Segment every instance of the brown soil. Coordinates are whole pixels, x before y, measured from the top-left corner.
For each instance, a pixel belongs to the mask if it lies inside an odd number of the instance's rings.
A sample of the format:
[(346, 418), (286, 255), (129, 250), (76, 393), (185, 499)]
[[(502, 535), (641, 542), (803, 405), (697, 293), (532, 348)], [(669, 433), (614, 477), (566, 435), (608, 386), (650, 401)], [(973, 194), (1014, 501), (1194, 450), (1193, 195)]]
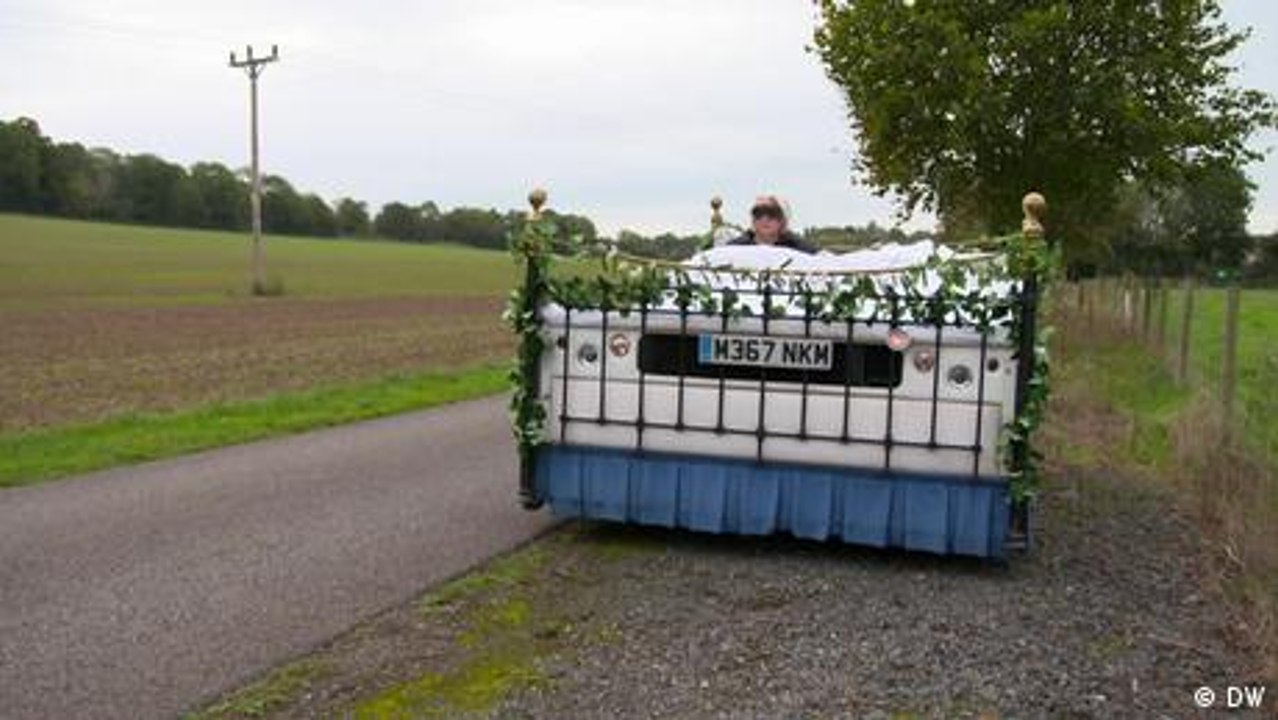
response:
[(6, 312), (0, 315), (0, 432), (98, 419), (126, 412), (174, 409), (381, 376), (389, 373), (444, 369), (502, 359), (510, 356), (513, 344), (500, 319), (500, 298), (390, 298), (384, 299), (310, 300), (271, 299), (219, 306)]

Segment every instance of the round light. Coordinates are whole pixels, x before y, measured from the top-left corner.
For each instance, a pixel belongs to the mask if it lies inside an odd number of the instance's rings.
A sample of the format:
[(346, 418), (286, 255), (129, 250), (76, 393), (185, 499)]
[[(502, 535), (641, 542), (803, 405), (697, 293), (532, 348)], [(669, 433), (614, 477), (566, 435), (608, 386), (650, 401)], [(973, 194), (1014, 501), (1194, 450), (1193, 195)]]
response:
[(971, 383), (973, 378), (973, 374), (970, 368), (966, 365), (959, 364), (951, 366), (947, 374), (947, 378), (949, 383), (955, 386), (962, 387)]
[(916, 369), (921, 373), (931, 373), (935, 366), (935, 356), (933, 352), (929, 350), (919, 350), (914, 354), (913, 363)]
[(987, 361), (987, 370), (992, 373), (996, 373), (1000, 368), (1000, 361), (996, 358), (992, 358)]
[(619, 358), (624, 357), (630, 352), (631, 346), (631, 341), (626, 335), (619, 333), (609, 337), (608, 347), (612, 355)]
[(912, 338), (908, 333), (899, 328), (893, 328), (888, 332), (886, 342), (887, 346), (892, 350), (897, 352), (901, 352), (907, 349), (912, 343)]
[(585, 343), (580, 346), (577, 356), (579, 361), (588, 364), (593, 364), (598, 360), (599, 354), (598, 348), (591, 343)]

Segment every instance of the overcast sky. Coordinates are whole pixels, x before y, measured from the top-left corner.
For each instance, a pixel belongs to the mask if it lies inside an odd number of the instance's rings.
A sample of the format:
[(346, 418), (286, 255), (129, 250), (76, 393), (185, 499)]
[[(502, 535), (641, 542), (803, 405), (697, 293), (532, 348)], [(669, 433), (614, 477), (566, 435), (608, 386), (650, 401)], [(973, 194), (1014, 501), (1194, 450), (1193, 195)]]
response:
[[(696, 231), (707, 226), (709, 196), (722, 194), (731, 218), (739, 222), (754, 195), (773, 190), (790, 200), (800, 225), (894, 222), (893, 205), (854, 183), (849, 169), (853, 145), (839, 96), (805, 46), (811, 38), (815, 11), (811, 0), (548, 0), (539, 2), (498, 0), (365, 1), (189, 0), (0, 0), (0, 119), (31, 115), (54, 138), (154, 154), (176, 161), (218, 160), (234, 167), (247, 164), (247, 80), (227, 67), (227, 52), (252, 42), (260, 52), (278, 42), (283, 59), (262, 77), (263, 167), (329, 199), (350, 195), (376, 206), (391, 200), (507, 208), (519, 206), (531, 185), (548, 187), (554, 207), (591, 216), (609, 233), (619, 229)], [(1226, 0), (1229, 22), (1256, 28), (1252, 41), (1239, 56), (1242, 83), (1278, 94), (1278, 4), (1256, 0)], [(1248, 169), (1258, 186), (1252, 230), (1278, 231), (1278, 156)], [(1256, 147), (1278, 145), (1278, 136), (1271, 132), (1255, 140)], [(930, 228), (931, 219), (921, 216), (907, 226)]]

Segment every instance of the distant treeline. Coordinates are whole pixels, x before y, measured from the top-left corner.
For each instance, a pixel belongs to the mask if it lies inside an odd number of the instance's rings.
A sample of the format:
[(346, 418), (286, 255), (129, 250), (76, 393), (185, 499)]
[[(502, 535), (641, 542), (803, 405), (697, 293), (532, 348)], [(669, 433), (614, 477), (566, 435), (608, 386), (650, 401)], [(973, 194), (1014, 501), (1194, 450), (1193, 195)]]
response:
[[(42, 214), (81, 219), (240, 231), (250, 228), (248, 170), (234, 170), (216, 162), (198, 162), (188, 168), (149, 154), (127, 155), (103, 148), (88, 148), (75, 142), (57, 142), (45, 136), (35, 120), (23, 118), (0, 123), (0, 211)], [(326, 237), (374, 237), (415, 242), (442, 240), (490, 248), (504, 248), (509, 234), (522, 220), (523, 212), (463, 207), (443, 211), (432, 201), (413, 205), (392, 201), (371, 216), (367, 203), (351, 198), (340, 198), (331, 204), (314, 193), (300, 192), (282, 176), (263, 175), (263, 226), (268, 233)], [(593, 242), (597, 238), (594, 224), (586, 217), (558, 213), (561, 230)]]
[[(149, 154), (126, 155), (106, 148), (88, 148), (76, 142), (57, 142), (43, 134), (36, 120), (21, 118), (0, 124), (0, 211), (45, 214), (69, 218), (247, 232), (250, 222), (248, 170), (203, 161), (186, 167)], [(325, 237), (373, 237), (410, 242), (448, 241), (487, 248), (505, 248), (510, 232), (519, 230), (524, 211), (466, 207), (443, 210), (432, 200), (418, 203), (390, 202), (371, 214), (366, 202), (344, 197), (330, 203), (314, 193), (299, 191), (281, 175), (263, 175), (263, 226), (269, 233)], [(686, 259), (704, 245), (707, 236), (663, 233), (651, 237), (622, 229), (615, 238), (602, 238), (588, 216), (552, 212), (564, 239), (575, 237), (590, 245), (599, 241), (614, 242), (620, 251), (634, 255), (671, 259)], [(801, 232), (812, 243), (838, 251), (887, 242), (908, 242), (927, 235), (870, 225), (864, 226), (809, 228)]]

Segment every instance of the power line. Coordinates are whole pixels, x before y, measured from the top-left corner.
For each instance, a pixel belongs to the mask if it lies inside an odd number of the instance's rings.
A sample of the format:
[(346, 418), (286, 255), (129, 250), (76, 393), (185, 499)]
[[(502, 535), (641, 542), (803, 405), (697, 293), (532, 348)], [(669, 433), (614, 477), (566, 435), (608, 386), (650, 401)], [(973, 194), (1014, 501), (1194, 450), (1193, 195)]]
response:
[(261, 207), (261, 188), (259, 160), (258, 107), (258, 80), (267, 65), (279, 60), (278, 46), (273, 45), (270, 56), (263, 57), (254, 57), (252, 46), (246, 46), (246, 58), (238, 61), (234, 50), (230, 54), (229, 66), (236, 69), (244, 69), (250, 80), (251, 132), (251, 188), (253, 292), (257, 296), (266, 293), (266, 284), (262, 238)]

